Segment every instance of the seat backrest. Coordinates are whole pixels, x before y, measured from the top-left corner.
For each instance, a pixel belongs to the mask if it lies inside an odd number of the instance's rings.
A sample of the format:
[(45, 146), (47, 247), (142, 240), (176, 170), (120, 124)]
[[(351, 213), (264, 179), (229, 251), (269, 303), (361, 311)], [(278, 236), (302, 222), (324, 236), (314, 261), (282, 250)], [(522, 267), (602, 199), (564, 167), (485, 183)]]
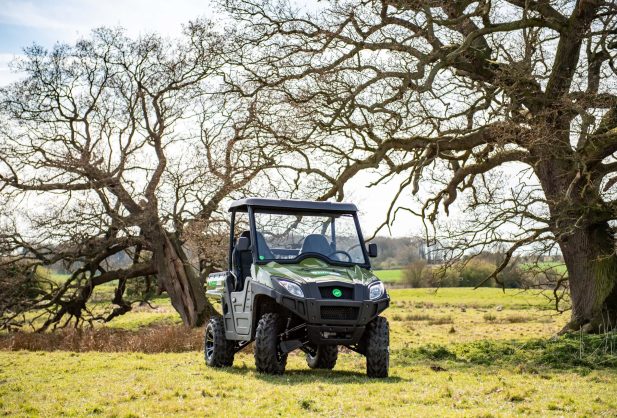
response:
[(329, 244), (327, 239), (324, 235), (318, 234), (309, 234), (304, 240), (300, 253), (305, 253), (310, 252), (323, 254), (328, 255), (332, 253), (332, 249)]
[[(232, 264), (234, 269), (235, 277), (236, 275), (235, 291), (240, 291), (243, 289), (246, 277), (250, 275), (250, 269), (252, 262), (252, 255), (251, 251), (238, 251), (235, 247), (232, 253)], [(239, 237), (245, 237), (250, 240), (250, 231), (243, 231)]]

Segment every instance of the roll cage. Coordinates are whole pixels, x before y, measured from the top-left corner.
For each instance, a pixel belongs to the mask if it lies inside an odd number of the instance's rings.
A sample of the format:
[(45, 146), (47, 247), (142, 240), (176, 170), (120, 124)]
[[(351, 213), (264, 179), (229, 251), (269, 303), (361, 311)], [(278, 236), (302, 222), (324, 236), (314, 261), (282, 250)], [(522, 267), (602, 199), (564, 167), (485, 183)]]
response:
[[(295, 264), (306, 258), (318, 258), (332, 265), (347, 266), (356, 265), (366, 269), (371, 269), (369, 258), (357, 214), (357, 208), (354, 204), (333, 202), (322, 202), (295, 200), (248, 198), (234, 201), (230, 206), (229, 210), (231, 214), (230, 227), (230, 241), (228, 258), (229, 262), (229, 271), (233, 270), (232, 257), (236, 241), (235, 233), (236, 213), (241, 212), (248, 214), (252, 260), (254, 264), (265, 264), (274, 260), (270, 259), (259, 260), (257, 250), (259, 246), (255, 220), (255, 213), (302, 215), (351, 215), (356, 229), (364, 261), (363, 263), (351, 262), (334, 260), (318, 252), (305, 252), (291, 259), (275, 259), (278, 264)], [(296, 250), (274, 249), (278, 252), (293, 252)], [(334, 234), (334, 227), (330, 233)]]

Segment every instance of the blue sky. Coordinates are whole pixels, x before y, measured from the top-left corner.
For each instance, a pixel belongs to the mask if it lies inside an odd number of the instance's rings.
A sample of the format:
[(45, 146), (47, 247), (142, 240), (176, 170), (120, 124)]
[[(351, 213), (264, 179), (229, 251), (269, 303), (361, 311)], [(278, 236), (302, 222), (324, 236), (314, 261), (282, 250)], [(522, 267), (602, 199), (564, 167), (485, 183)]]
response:
[(8, 63), (22, 51), (23, 47), (37, 43), (49, 48), (57, 42), (72, 42), (85, 35), (93, 28), (101, 26), (123, 26), (132, 35), (153, 31), (172, 36), (179, 33), (182, 24), (194, 18), (211, 15), (213, 7), (208, 0), (177, 0), (169, 1), (122, 0), (0, 0), (0, 86), (15, 79), (17, 75), (10, 73)]

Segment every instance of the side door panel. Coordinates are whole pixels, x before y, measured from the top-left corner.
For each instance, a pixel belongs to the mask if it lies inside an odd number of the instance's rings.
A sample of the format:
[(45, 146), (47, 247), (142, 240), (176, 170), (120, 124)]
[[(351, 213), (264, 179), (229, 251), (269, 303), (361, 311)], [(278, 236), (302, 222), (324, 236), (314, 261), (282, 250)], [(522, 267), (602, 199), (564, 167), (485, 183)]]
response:
[(242, 336), (250, 337), (251, 333), (252, 317), (252, 293), (251, 278), (247, 277), (245, 281), (243, 291), (231, 292), (230, 297), (231, 310), (233, 311), (233, 316), (236, 333)]

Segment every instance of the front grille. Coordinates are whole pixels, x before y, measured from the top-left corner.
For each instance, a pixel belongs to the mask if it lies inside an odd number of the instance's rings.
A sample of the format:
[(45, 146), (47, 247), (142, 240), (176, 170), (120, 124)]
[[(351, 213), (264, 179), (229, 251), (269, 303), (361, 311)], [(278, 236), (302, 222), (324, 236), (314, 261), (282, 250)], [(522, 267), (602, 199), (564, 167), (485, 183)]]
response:
[(324, 320), (357, 320), (359, 313), (359, 308), (357, 307), (326, 306), (321, 306), (321, 318)]
[[(353, 288), (349, 287), (335, 286), (320, 286), (319, 289), (322, 298), (327, 299), (342, 299), (353, 300)], [(336, 288), (342, 292), (341, 296), (339, 297), (334, 296), (333, 292)]]

